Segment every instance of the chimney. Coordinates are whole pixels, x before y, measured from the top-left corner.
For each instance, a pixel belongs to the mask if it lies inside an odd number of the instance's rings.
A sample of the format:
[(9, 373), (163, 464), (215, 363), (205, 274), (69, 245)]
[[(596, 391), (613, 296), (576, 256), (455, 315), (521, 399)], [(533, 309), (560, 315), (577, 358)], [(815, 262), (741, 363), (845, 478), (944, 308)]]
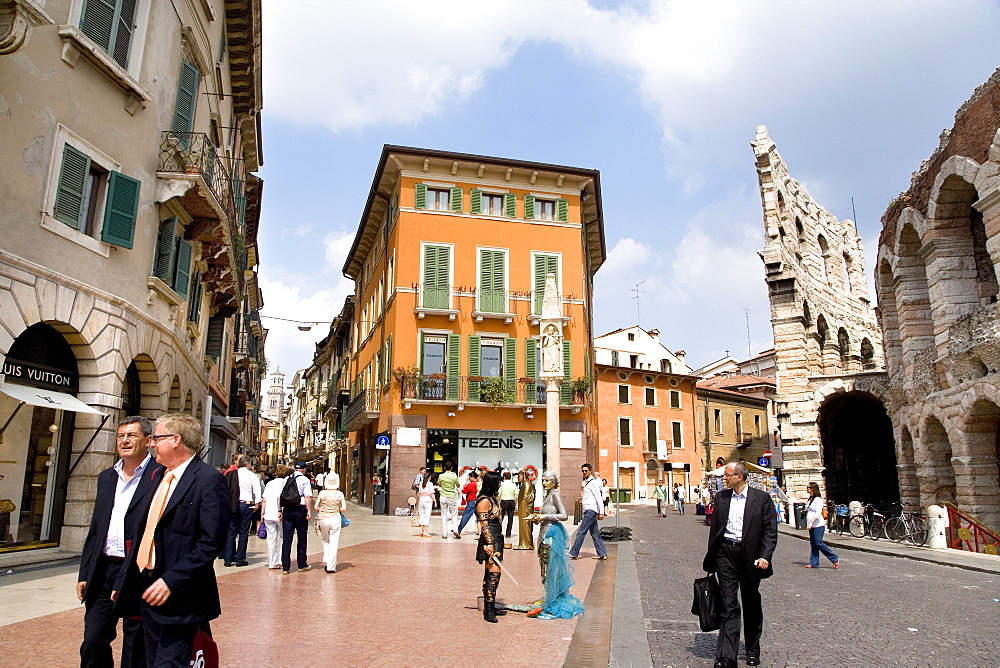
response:
[(685, 360), (686, 354), (686, 350), (677, 350), (674, 354), (678, 360), (680, 365), (686, 366), (686, 362)]

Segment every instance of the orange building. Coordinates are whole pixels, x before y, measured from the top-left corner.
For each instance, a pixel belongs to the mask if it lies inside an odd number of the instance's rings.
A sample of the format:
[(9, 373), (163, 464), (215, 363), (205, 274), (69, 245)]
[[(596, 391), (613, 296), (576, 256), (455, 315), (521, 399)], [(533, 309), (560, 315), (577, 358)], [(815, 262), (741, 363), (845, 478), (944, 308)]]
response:
[[(580, 463), (596, 455), (596, 421), (587, 387), (592, 374), (592, 278), (605, 259), (599, 173), (595, 170), (414, 148), (385, 145), (344, 274), (356, 282), (350, 368), (350, 402), (343, 412), (343, 424), (351, 439), (351, 476), (359, 482), (359, 501), (372, 500), (375, 476), (387, 493), (384, 509), (405, 506), (413, 477), (422, 465), (437, 473), (448, 459), (463, 467), (545, 467), (545, 394), (539, 380), (538, 324), (547, 273), (555, 273), (562, 300), (565, 375), (560, 406), (561, 473), (576, 478)], [(384, 499), (374, 499), (379, 511)]]

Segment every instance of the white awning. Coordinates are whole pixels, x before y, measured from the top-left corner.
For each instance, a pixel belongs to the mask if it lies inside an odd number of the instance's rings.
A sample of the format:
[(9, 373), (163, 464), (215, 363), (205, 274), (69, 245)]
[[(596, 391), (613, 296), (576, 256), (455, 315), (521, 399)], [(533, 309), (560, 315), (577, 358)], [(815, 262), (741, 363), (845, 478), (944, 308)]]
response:
[(0, 388), (0, 392), (29, 405), (44, 407), (81, 413), (104, 415), (102, 412), (86, 404), (69, 394), (38, 388), (25, 386), (9, 382), (5, 382)]

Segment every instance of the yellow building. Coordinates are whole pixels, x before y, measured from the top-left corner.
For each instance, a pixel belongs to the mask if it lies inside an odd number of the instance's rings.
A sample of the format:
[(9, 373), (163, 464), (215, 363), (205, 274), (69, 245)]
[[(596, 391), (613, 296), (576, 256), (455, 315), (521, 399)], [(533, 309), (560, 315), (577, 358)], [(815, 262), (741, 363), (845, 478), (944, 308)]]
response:
[(592, 373), (592, 278), (605, 259), (599, 173), (595, 170), (388, 145), (383, 150), (357, 234), (343, 271), (356, 282), (349, 374), (351, 399), (341, 420), (351, 439), (352, 478), (358, 485), (359, 501), (371, 502), (374, 476), (388, 491), (385, 507), (405, 506), (414, 476), (422, 465), (439, 472), (445, 459), (454, 461), (458, 467), (544, 467), (545, 397), (538, 379), (538, 326), (546, 275), (554, 272), (562, 299), (565, 379), (562, 385), (560, 416), (562, 474), (576, 478), (580, 463), (595, 456), (595, 417), (586, 388)]

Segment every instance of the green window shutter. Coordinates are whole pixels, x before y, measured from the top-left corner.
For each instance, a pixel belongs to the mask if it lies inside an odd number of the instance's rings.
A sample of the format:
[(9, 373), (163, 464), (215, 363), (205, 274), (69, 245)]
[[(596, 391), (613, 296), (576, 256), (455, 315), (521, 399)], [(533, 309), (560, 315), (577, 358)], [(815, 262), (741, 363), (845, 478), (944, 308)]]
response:
[(525, 340), (525, 377), (538, 378), (537, 359), (537, 340), (533, 338), (529, 338)]
[(568, 222), (568, 200), (562, 199), (558, 199), (556, 202), (556, 220), (560, 222)]
[(420, 375), (427, 375), (426, 370), (424, 369), (425, 351), (424, 353), (425, 347), (424, 336), (422, 335), (420, 339), (419, 352), (419, 367)]
[(103, 49), (110, 53), (114, 28), (119, 11), (115, 0), (86, 0), (81, 14), (80, 25), (80, 30)]
[[(203, 293), (201, 274), (196, 272), (191, 280), (191, 297), (189, 298), (188, 313), (188, 320), (196, 324), (199, 322), (201, 301)], [(249, 337), (249, 328), (247, 328), (248, 334)]]
[(392, 339), (391, 334), (387, 336), (385, 347), (385, 355), (383, 368), (384, 370), (384, 378), (383, 382), (387, 384), (391, 380), (392, 346)]
[(505, 385), (505, 398), (508, 403), (514, 403), (516, 400), (517, 376), (516, 353), (517, 341), (513, 338), (508, 338), (504, 340), (504, 368), (503, 373)]
[[(468, 338), (468, 376), (481, 376), (481, 337), (477, 335), (470, 335)], [(481, 383), (477, 381), (469, 381), (468, 386), (468, 396), (470, 401), (480, 401), (480, 389)]]
[(506, 217), (515, 218), (516, 216), (516, 196), (510, 192), (503, 195), (504, 201), (504, 212)]
[(456, 187), (451, 188), (449, 202), (451, 211), (461, 213), (463, 210), (463, 189)]
[(192, 252), (193, 248), (191, 243), (182, 238), (178, 240), (176, 273), (173, 287), (174, 291), (183, 298), (187, 300), (190, 279)]
[(460, 343), (461, 337), (457, 334), (449, 334), (447, 343), (446, 396), (447, 400), (452, 401), (458, 401), (460, 398), (461, 380), (460, 369)]
[(83, 216), (84, 191), (90, 168), (90, 157), (67, 144), (64, 149), (60, 174), (54, 206), (53, 215), (55, 219), (76, 229), (80, 229)]
[(138, 180), (117, 172), (110, 172), (108, 191), (102, 235), (102, 241), (128, 249), (132, 248), (140, 188), (141, 184)]
[(172, 134), (177, 137), (184, 148), (188, 148), (190, 144), (190, 134), (193, 128), (193, 119), (196, 106), (199, 77), (199, 71), (190, 63), (183, 61), (181, 65), (175, 109), (172, 127)]
[(542, 305), (547, 274), (552, 273), (556, 274), (557, 290), (559, 285), (558, 266), (558, 257), (554, 255), (537, 254), (534, 258), (534, 268), (535, 272), (534, 281), (534, 313), (539, 315), (542, 311)]
[(175, 256), (177, 225), (177, 217), (171, 217), (161, 222), (161, 227), (157, 247), (157, 255), (154, 262), (153, 275), (169, 285), (172, 281)]
[(209, 318), (207, 330), (206, 343), (206, 355), (214, 359), (218, 359), (221, 355), (224, 329), (225, 322), (225, 318), (220, 316), (213, 316)]
[(389, 203), (388, 222), (388, 228), (391, 229), (395, 222), (398, 211), (398, 200), (397, 195), (398, 194), (394, 193), (391, 198)]
[(128, 65), (129, 48), (132, 36), (137, 0), (119, 0), (118, 7), (119, 14), (115, 25), (114, 44), (109, 52), (115, 61), (125, 69)]
[(415, 185), (415, 192), (414, 207), (417, 209), (426, 209), (427, 188), (426, 184), (419, 183)]
[(480, 292), (479, 307), (482, 311), (493, 313), (501, 313), (506, 312), (505, 294), (504, 255), (503, 251), (489, 250), (481, 250), (480, 255), (480, 283), (479, 288)]
[(560, 404), (569, 404), (571, 401), (571, 349), (569, 341), (563, 340), (563, 347), (564, 380), (560, 388)]
[(524, 219), (530, 220), (535, 218), (534, 205), (535, 200), (534, 196), (530, 195), (524, 195)]
[(470, 214), (482, 214), (482, 191), (478, 189), (472, 189), (470, 192)]
[(424, 294), (423, 307), (428, 308), (448, 309), (450, 305), (450, 283), (449, 279), (450, 261), (450, 248), (446, 246), (440, 246), (426, 245), (424, 252)]

